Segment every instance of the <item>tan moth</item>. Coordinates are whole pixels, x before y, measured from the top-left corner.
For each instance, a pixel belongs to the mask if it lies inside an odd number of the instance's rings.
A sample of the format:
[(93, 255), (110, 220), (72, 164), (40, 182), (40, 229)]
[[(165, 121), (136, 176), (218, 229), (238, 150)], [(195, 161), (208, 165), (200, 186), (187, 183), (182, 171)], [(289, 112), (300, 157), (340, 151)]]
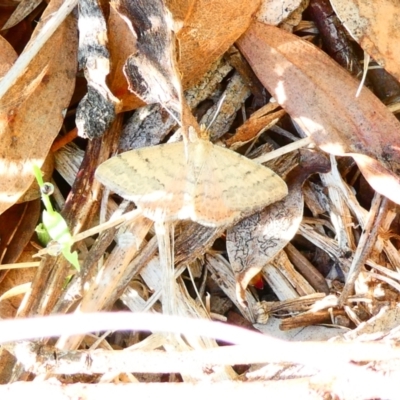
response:
[(107, 187), (124, 198), (133, 201), (145, 216), (155, 221), (171, 221), (179, 219), (189, 219), (205, 226), (213, 227), (232, 224), (243, 217), (259, 210), (267, 205), (280, 200), (287, 195), (287, 187), (284, 181), (271, 170), (227, 149), (214, 145), (208, 139), (196, 138), (186, 144), (182, 142), (167, 144), (128, 151), (110, 159), (99, 166), (96, 172), (96, 178)]

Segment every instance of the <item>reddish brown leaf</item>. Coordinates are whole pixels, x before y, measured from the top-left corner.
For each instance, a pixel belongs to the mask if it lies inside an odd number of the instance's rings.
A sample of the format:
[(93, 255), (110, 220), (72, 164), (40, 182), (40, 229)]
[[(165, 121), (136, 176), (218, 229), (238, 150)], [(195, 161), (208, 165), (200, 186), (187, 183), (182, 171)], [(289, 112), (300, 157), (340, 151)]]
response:
[(287, 113), (283, 110), (275, 111), (279, 106), (275, 103), (269, 103), (260, 109), (253, 113), (250, 118), (246, 121), (238, 128), (233, 136), (226, 141), (227, 146), (233, 150), (255, 139), (260, 132), (271, 124), (274, 124)]
[[(314, 45), (278, 28), (254, 22), (238, 42), (240, 49), (248, 60), (260, 80), (281, 105), (320, 148), (329, 153), (341, 156), (353, 156), (364, 176), (375, 190), (398, 204), (400, 200), (400, 180), (396, 173), (400, 170), (400, 123), (367, 88), (363, 88), (359, 97), (355, 98), (359, 82)], [(385, 180), (376, 178), (384, 176)]]
[[(6, 264), (15, 262), (23, 251), (25, 247), (28, 243), (32, 236), (36, 227), (40, 214), (40, 199), (39, 199), (21, 204), (16, 204), (0, 216), (0, 264)], [(0, 278), (2, 275), (0, 272)]]
[(178, 13), (182, 8), (182, 0), (169, 0), (167, 4), (174, 16), (185, 14), (182, 28), (177, 35), (179, 46), (179, 69), (182, 74), (182, 84), (185, 89), (197, 83), (209, 69), (212, 63), (221, 57), (250, 24), (252, 16), (259, 7), (260, 0), (250, 0), (246, 1), (236, 0), (194, 0), (186, 7), (184, 12)]

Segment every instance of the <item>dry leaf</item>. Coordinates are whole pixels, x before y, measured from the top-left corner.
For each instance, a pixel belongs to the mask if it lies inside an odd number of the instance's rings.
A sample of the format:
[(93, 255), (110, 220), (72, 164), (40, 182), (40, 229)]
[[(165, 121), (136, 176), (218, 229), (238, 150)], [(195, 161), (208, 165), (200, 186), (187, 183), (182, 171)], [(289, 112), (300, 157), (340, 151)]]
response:
[(1, 29), (3, 30), (8, 29), (16, 25), (20, 22), (34, 10), (42, 1), (43, 0), (21, 0), (17, 7), (13, 13)]
[(0, 52), (1, 56), (0, 61), (0, 77), (3, 77), (11, 67), (17, 58), (17, 54), (11, 45), (1, 36), (0, 37)]
[(226, 141), (227, 146), (231, 149), (234, 150), (247, 143), (256, 139), (259, 134), (277, 123), (279, 119), (287, 113), (283, 110), (277, 110), (278, 106), (276, 103), (269, 103), (264, 106), (252, 114), (249, 119), (242, 124), (236, 131), (235, 134)]
[(278, 25), (285, 20), (295, 11), (299, 8), (302, 12), (306, 6), (309, 1), (302, 0), (263, 0), (259, 10), (258, 11), (256, 16), (258, 21), (268, 24), (273, 25)]
[[(40, 214), (41, 204), (39, 199), (21, 204), (17, 204), (10, 208), (0, 216), (0, 264), (6, 264), (15, 262), (19, 257), (28, 243), (32, 236), (36, 227)], [(1, 282), (2, 272), (5, 271), (0, 271), (0, 280)]]
[[(58, 133), (63, 121), (63, 111), (68, 105), (73, 91), (76, 71), (76, 52), (77, 44), (75, 17), (69, 16), (43, 47), (30, 64), (25, 74), (2, 98), (0, 102), (0, 161), (2, 177), (0, 181), (0, 214), (17, 201), (30, 185), (33, 180), (32, 164), (42, 165), (54, 139)], [(53, 13), (58, 7), (53, 1), (48, 7), (41, 21), (46, 21), (46, 17)], [(37, 32), (41, 29), (46, 22), (37, 24)], [(36, 33), (31, 41), (35, 40)]]
[(331, 3), (337, 15), (351, 35), (369, 55), (390, 73), (400, 81), (400, 49), (399, 45), (400, 35), (399, 25), (400, 17), (400, 5), (399, 1), (387, 0), (374, 1), (368, 0), (331, 0)]
[[(177, 32), (177, 38), (178, 67), (181, 73), (182, 85), (184, 89), (191, 87), (199, 82), (217, 59), (221, 57), (234, 42), (245, 30), (251, 21), (251, 15), (257, 10), (260, 0), (254, 0), (244, 3), (238, 0), (193, 0), (183, 1), (170, 0), (165, 3), (173, 16), (175, 23), (174, 28)], [(136, 54), (136, 38), (132, 24), (129, 20), (133, 21), (129, 15), (129, 2), (124, 6), (124, 1), (117, 1), (112, 4), (109, 17), (110, 49), (112, 64), (111, 76), (109, 80), (111, 90), (121, 101), (117, 112), (125, 111), (137, 108), (144, 103), (135, 96), (128, 93), (127, 86), (122, 70), (125, 60), (132, 54)], [(145, 23), (139, 30), (148, 29)]]
[(159, 103), (167, 109), (180, 114), (181, 106), (181, 87), (175, 65), (175, 55), (174, 42), (172, 34), (173, 22), (170, 15), (161, 0), (154, 0), (150, 2), (141, 0), (134, 4), (126, 0), (116, 0), (112, 5), (136, 35), (136, 51), (128, 57), (124, 66), (124, 70), (129, 86), (129, 90), (133, 92), (148, 104)]
[(213, 62), (223, 55), (235, 41), (246, 29), (250, 25), (252, 15), (259, 8), (260, 0), (193, 0), (190, 4), (184, 3), (180, 0), (168, 0), (167, 4), (173, 15), (184, 16), (183, 26), (177, 34), (178, 46), (178, 65), (182, 75), (182, 85), (185, 89), (196, 84), (209, 69)]
[(400, 203), (400, 180), (397, 174), (400, 169), (400, 123), (367, 88), (363, 88), (359, 97), (355, 98), (359, 82), (314, 45), (278, 28), (255, 22), (239, 40), (238, 45), (260, 80), (280, 104), (321, 149), (334, 155), (353, 157), (367, 180), (374, 189), (396, 203)]
[(320, 153), (310, 152), (304, 152), (301, 164), (288, 173), (286, 180), (288, 187), (288, 195), (281, 201), (271, 204), (260, 212), (244, 219), (227, 232), (227, 249), (230, 261), (235, 274), (237, 284), (236, 291), (238, 298), (243, 301), (245, 297), (244, 292), (251, 279), (259, 273), (263, 267), (277, 255), (295, 235), (300, 225), (303, 215), (303, 202), (302, 185), (309, 176), (315, 173), (324, 173), (330, 171), (330, 164), (328, 159)]

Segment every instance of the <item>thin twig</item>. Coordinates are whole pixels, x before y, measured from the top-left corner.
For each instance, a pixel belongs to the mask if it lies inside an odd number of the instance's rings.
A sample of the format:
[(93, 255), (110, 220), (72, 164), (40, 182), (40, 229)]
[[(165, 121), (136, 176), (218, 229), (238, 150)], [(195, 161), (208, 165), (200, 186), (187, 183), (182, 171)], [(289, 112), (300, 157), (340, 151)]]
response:
[(254, 161), (258, 163), (264, 163), (271, 160), (276, 158), (285, 154), (293, 151), (311, 144), (313, 143), (310, 137), (305, 137), (307, 138), (300, 139), (295, 142), (294, 142), (283, 147), (263, 155), (258, 157), (253, 160)]

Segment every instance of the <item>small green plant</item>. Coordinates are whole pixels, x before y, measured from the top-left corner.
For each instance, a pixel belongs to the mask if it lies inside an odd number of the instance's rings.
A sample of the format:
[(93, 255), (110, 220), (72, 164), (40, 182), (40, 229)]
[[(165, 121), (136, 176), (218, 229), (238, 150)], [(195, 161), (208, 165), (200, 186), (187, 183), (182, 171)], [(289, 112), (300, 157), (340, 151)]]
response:
[(42, 216), (42, 223), (39, 224), (36, 229), (39, 239), (43, 245), (47, 246), (49, 254), (54, 255), (62, 254), (79, 272), (80, 270), (80, 266), (78, 260), (78, 255), (76, 251), (71, 252), (71, 248), (73, 244), (73, 240), (66, 222), (62, 216), (58, 212), (54, 210), (49, 197), (53, 191), (53, 185), (50, 183), (44, 183), (41, 170), (38, 166), (34, 165), (34, 174), (39, 185), (41, 193), (42, 200), (45, 206)]

